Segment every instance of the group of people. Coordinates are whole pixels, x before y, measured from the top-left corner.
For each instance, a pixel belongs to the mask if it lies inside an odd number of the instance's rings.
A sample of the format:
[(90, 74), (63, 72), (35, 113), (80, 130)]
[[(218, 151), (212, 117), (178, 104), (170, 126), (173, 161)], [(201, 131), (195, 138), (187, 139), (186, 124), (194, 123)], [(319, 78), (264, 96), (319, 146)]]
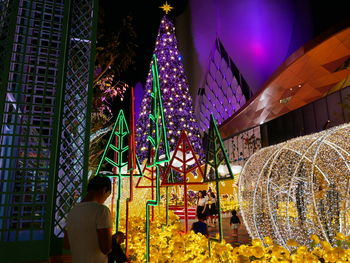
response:
[(71, 250), (72, 259), (73, 263), (115, 263), (129, 262), (121, 246), (125, 239), (124, 233), (119, 231), (112, 235), (112, 224), (110, 210), (104, 203), (111, 193), (111, 182), (108, 177), (96, 176), (89, 181), (87, 189), (87, 194), (83, 200), (74, 206), (67, 216), (66, 225), (66, 229), (64, 239), (64, 248)]
[[(217, 200), (215, 194), (209, 188), (209, 191), (203, 190), (198, 192), (196, 213), (198, 221), (192, 224), (192, 230), (196, 233), (200, 233), (208, 238), (209, 233), (208, 232), (208, 226), (216, 226), (216, 220), (218, 213), (218, 209)], [(238, 229), (241, 223), (236, 210), (232, 210), (232, 215), (230, 219), (230, 227), (233, 231), (233, 241), (238, 241)]]
[[(67, 216), (64, 240), (64, 249), (71, 249), (72, 259), (73, 263), (116, 263), (129, 262), (121, 246), (125, 239), (125, 234), (119, 231), (112, 235), (112, 224), (110, 210), (104, 203), (111, 193), (111, 182), (108, 177), (96, 176), (89, 181), (87, 189), (87, 194), (83, 200), (74, 206)], [(200, 233), (208, 237), (208, 225), (206, 222), (209, 218), (209, 223), (215, 226), (218, 212), (215, 194), (210, 189), (207, 193), (205, 190), (198, 192), (197, 205), (197, 211), (198, 222), (193, 223), (192, 230), (196, 233)], [(233, 211), (230, 221), (230, 225), (234, 232), (237, 237), (237, 231), (240, 224), (236, 211)]]
[(204, 217), (206, 218), (204, 219), (209, 221), (208, 223), (212, 226), (216, 224), (216, 220), (218, 212), (216, 195), (209, 188), (208, 192), (204, 190), (198, 192), (197, 207), (196, 211), (197, 217), (197, 218)]

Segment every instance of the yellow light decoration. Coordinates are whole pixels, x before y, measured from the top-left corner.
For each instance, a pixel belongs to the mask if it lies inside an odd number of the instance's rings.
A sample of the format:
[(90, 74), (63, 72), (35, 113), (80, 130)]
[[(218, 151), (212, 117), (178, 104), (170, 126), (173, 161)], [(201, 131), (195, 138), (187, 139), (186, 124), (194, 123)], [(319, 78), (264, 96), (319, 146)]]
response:
[[(212, 243), (212, 254), (209, 258), (208, 247), (208, 239), (200, 234), (196, 234), (192, 231), (185, 234), (178, 217), (170, 211), (168, 226), (164, 226), (165, 214), (163, 207), (155, 210), (155, 219), (150, 225), (152, 235), (150, 239), (151, 245), (151, 255), (150, 262), (165, 263), (194, 262), (201, 263), (240, 262), (298, 262), (310, 263), (315, 262), (348, 262), (350, 258), (350, 252), (348, 248), (349, 237), (337, 233), (338, 243), (337, 247), (333, 247), (327, 242), (319, 242), (318, 237), (313, 235), (309, 237), (314, 243), (310, 249), (301, 245), (293, 239), (285, 241), (294, 249), (290, 253), (286, 248), (276, 245), (270, 237), (265, 237), (263, 240), (266, 246), (264, 246), (262, 241), (255, 239), (252, 240), (251, 244), (243, 245), (234, 248), (225, 242), (217, 243)], [(145, 261), (145, 242), (144, 215), (133, 215), (129, 224), (129, 257), (131, 262), (140, 263)]]
[(346, 235), (350, 235), (350, 135), (350, 124), (345, 124), (319, 133), (293, 139), (283, 143), (262, 149), (251, 156), (243, 168), (239, 181), (239, 202), (245, 225), (252, 238), (258, 238), (262, 239), (266, 236), (270, 236), (276, 243), (288, 247), (286, 241), (292, 239), (303, 245), (311, 245), (310, 235), (315, 234), (324, 240), (332, 244), (336, 243), (336, 233), (340, 232)]

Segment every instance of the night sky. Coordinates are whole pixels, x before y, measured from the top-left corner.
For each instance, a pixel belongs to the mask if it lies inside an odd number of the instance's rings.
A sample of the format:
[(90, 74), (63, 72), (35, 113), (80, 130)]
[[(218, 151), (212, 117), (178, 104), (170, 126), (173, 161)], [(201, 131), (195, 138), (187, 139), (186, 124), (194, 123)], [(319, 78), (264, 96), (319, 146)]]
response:
[[(166, 1), (160, 0), (132, 0), (128, 1), (104, 0), (100, 0), (100, 7), (99, 13), (103, 12), (105, 16), (105, 21), (103, 25), (108, 32), (119, 32), (123, 18), (128, 15), (133, 17), (133, 24), (137, 38), (136, 41), (137, 46), (135, 64), (120, 76), (120, 80), (132, 86), (140, 82), (144, 85), (149, 69), (155, 45), (155, 41), (161, 19), (164, 14), (163, 10), (159, 8)], [(114, 102), (114, 115), (116, 116), (119, 110), (123, 109), (127, 118), (129, 118), (130, 102), (130, 94), (128, 89), (125, 95), (124, 101), (120, 101), (117, 97)], [(169, 0), (168, 3), (175, 8), (168, 15), (172, 18), (174, 18), (182, 13), (186, 8), (187, 4), (187, 0)], [(136, 98), (136, 104), (135, 109), (137, 118), (140, 104), (141, 98)]]
[[(121, 80), (131, 85), (135, 85), (138, 81), (144, 83), (148, 72), (160, 20), (164, 13), (159, 7), (166, 2), (163, 0), (138, 0), (122, 1), (100, 0), (100, 9), (106, 14), (106, 20), (103, 26), (112, 31), (116, 31), (120, 28), (122, 19), (127, 15), (131, 15), (134, 20), (134, 26), (137, 37), (136, 64), (121, 76)], [(303, 26), (311, 28), (311, 39), (340, 24), (348, 23), (350, 17), (348, 14), (347, 1), (343, 0), (324, 1), (318, 0), (289, 0), (289, 5), (296, 9), (290, 13), (299, 14), (300, 18), (295, 21), (296, 30), (302, 30)], [(184, 13), (187, 7), (191, 9), (191, 13), (201, 14), (201, 12), (194, 12), (193, 8), (199, 9), (205, 6), (216, 5), (218, 4), (232, 6), (242, 3), (240, 1), (232, 0), (201, 0), (200, 2), (203, 6), (192, 5), (197, 1), (177, 0), (168, 0), (167, 3), (176, 8), (170, 12), (170, 17), (174, 18)], [(191, 76), (196, 73), (191, 70), (197, 70), (186, 65), (186, 56), (190, 56), (191, 49), (183, 52), (186, 74), (191, 82)], [(298, 41), (297, 39), (292, 39), (290, 45), (293, 50), (289, 50), (289, 54), (293, 53), (301, 45), (306, 43), (301, 41), (293, 43), (293, 41)], [(119, 103), (117, 107), (125, 108), (128, 103), (126, 101), (123, 103)], [(189, 19), (189, 23), (182, 23), (182, 27), (186, 26), (191, 28), (191, 22)], [(202, 15), (197, 20), (206, 20), (206, 16)], [(240, 43), (233, 42), (228, 44), (233, 47)], [(182, 28), (177, 26), (177, 31), (190, 30)], [(264, 1), (268, 9), (268, 1)], [(210, 13), (216, 10), (206, 10)], [(304, 37), (305, 42), (310, 39)], [(194, 86), (199, 83), (190, 83)], [(255, 1), (249, 0), (250, 4)], [(284, 6), (288, 9), (288, 4)], [(275, 70), (271, 68), (271, 73)], [(249, 84), (249, 75), (247, 77)], [(282, 61), (286, 58), (281, 58)], [(304, 9), (306, 11), (299, 11)], [(185, 42), (185, 45), (189, 44)]]
[[(125, 81), (132, 85), (139, 81), (144, 82), (148, 72), (155, 40), (160, 20), (164, 13), (159, 7), (166, 1), (162, 0), (136, 0), (122, 1), (100, 0), (100, 9), (105, 11), (106, 19), (105, 27), (111, 30), (117, 30), (121, 25), (122, 18), (127, 15), (131, 15), (134, 19), (134, 24), (137, 37), (137, 42), (138, 46), (137, 51), (136, 67), (123, 75)], [(314, 0), (307, 1), (302, 2), (309, 2), (309, 6), (311, 13), (309, 18), (311, 21), (313, 33), (311, 34), (315, 37), (333, 26), (340, 23), (347, 18), (349, 18), (347, 6), (347, 1), (343, 0), (326, 1)], [(174, 18), (184, 12), (188, 4), (188, 0), (168, 0), (168, 4), (176, 8), (170, 12), (170, 16)], [(217, 2), (212, 0), (209, 1), (203, 0), (203, 4)], [(233, 5), (235, 1), (231, 0)], [(299, 7), (302, 9), (305, 5)], [(296, 0), (293, 2), (300, 2)]]
[[(135, 68), (131, 69), (122, 76), (123, 80), (129, 84), (134, 85), (138, 82), (145, 82), (149, 67), (161, 17), (164, 15), (164, 11), (159, 8), (165, 1), (159, 0), (140, 0), (122, 1), (100, 0), (100, 9), (104, 10), (106, 17), (106, 28), (111, 31), (116, 30), (116, 32), (121, 25), (122, 18), (129, 14), (133, 17), (134, 25), (137, 37), (137, 43), (138, 47), (136, 51), (137, 55)], [(185, 9), (187, 4), (187, 0), (169, 0), (168, 3), (172, 6), (176, 8), (168, 15), (173, 18), (181, 14)]]

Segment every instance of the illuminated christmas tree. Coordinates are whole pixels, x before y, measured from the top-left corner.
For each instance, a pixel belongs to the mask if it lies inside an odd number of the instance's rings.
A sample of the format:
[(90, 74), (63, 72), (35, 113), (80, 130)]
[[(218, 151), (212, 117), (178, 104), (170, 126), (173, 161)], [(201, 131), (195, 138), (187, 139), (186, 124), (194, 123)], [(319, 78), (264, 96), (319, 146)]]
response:
[[(192, 99), (189, 93), (188, 83), (184, 72), (184, 68), (181, 60), (181, 56), (178, 50), (174, 24), (165, 15), (161, 21), (154, 52), (157, 56), (159, 73), (160, 85), (162, 96), (164, 110), (164, 114), (166, 121), (167, 135), (171, 152), (175, 147), (182, 129), (186, 131), (196, 153), (202, 156), (201, 141), (198, 124), (193, 111)], [(146, 91), (141, 106), (140, 115), (138, 119), (136, 128), (137, 153), (141, 161), (147, 157), (148, 149), (148, 143), (147, 138), (149, 131), (149, 117), (151, 106), (151, 95), (152, 81), (151, 72), (149, 72), (146, 84)]]

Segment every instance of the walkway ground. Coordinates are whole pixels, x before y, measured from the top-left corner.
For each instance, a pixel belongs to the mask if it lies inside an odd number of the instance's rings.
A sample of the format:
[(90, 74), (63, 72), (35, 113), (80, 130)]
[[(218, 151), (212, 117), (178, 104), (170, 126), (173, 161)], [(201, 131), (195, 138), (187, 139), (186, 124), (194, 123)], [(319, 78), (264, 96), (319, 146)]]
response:
[[(230, 222), (230, 218), (224, 218), (223, 217), (222, 222), (224, 237), (225, 241), (233, 246), (238, 246), (242, 244), (247, 244), (251, 242), (251, 239), (245, 228), (243, 224), (241, 224), (238, 230), (238, 236), (236, 239), (233, 235), (233, 231), (230, 227), (229, 222)], [(219, 228), (217, 223), (214, 227), (209, 226), (209, 236), (214, 238), (216, 234), (219, 233)]]
[[(233, 246), (238, 246), (242, 244), (248, 244), (252, 241), (243, 223), (240, 226), (238, 230), (238, 236), (236, 240), (233, 236), (233, 231), (230, 227), (229, 222), (230, 224), (230, 218), (222, 218), (222, 222), (224, 237), (225, 241)], [(219, 231), (218, 222), (216, 225), (208, 227), (209, 231), (209, 236), (214, 238)], [(198, 220), (189, 220), (189, 230), (191, 227), (193, 222), (195, 222)], [(240, 218), (242, 223), (244, 221)]]

